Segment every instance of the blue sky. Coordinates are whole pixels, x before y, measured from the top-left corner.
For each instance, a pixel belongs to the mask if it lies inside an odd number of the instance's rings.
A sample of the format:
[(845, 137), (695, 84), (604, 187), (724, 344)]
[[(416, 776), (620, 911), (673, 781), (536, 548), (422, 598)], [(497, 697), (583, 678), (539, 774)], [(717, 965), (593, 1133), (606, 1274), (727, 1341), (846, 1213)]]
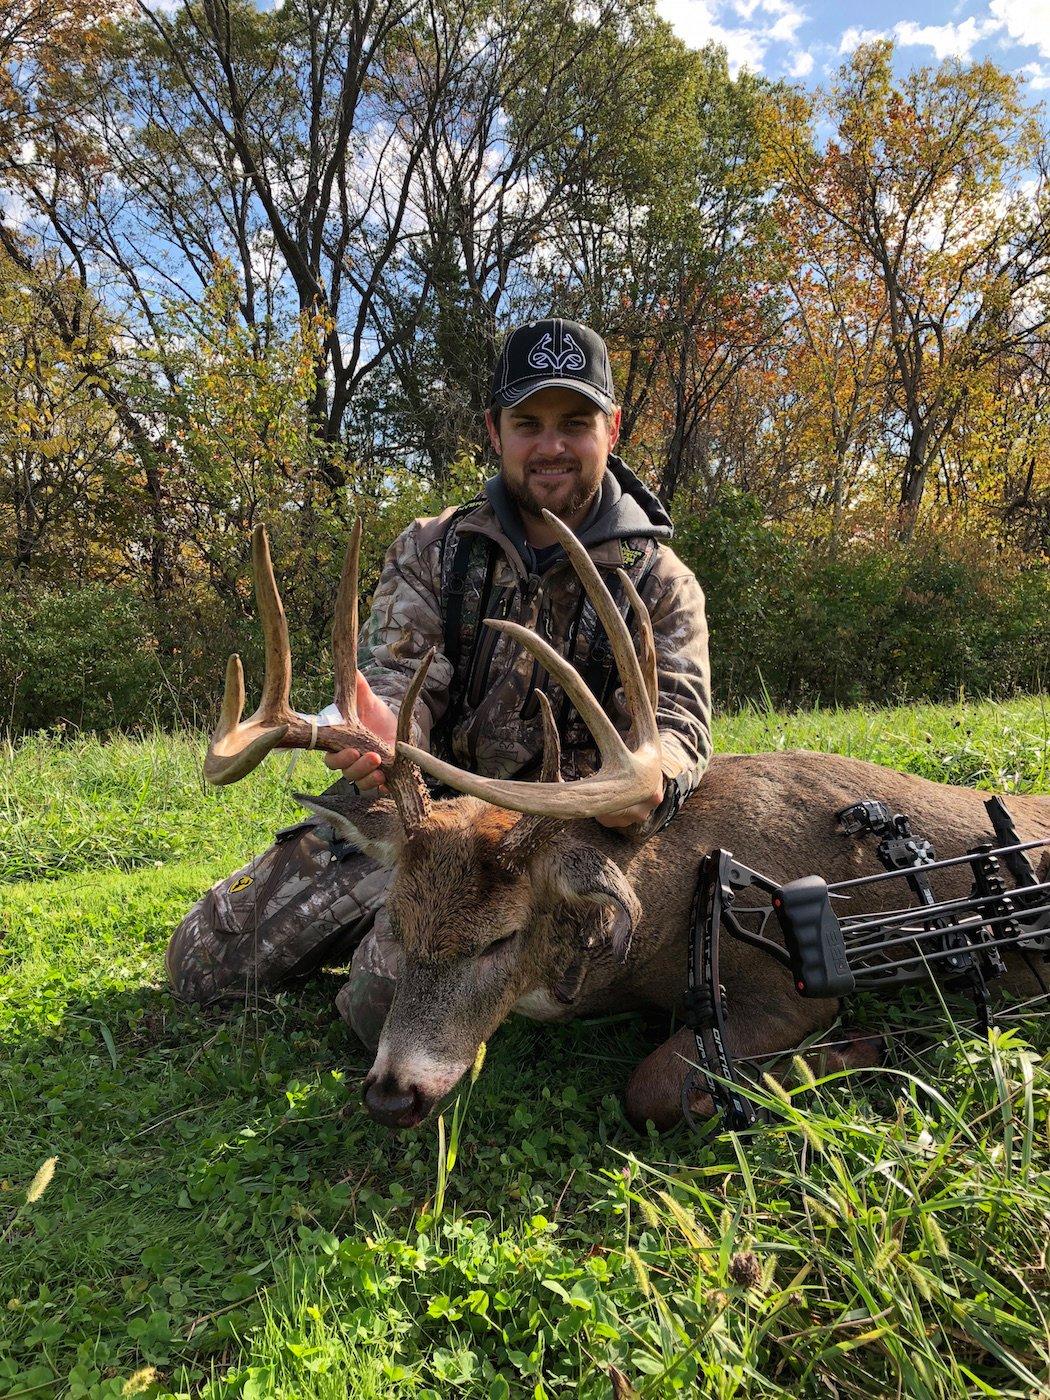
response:
[(657, 8), (683, 40), (696, 46), (712, 39), (725, 45), (733, 72), (744, 66), (773, 78), (787, 77), (816, 86), (832, 76), (850, 50), (864, 38), (883, 36), (895, 39), (899, 64), (906, 68), (938, 63), (949, 55), (965, 60), (986, 57), (1026, 78), (1030, 99), (1050, 99), (1050, 0), (918, 0), (914, 3), (898, 0), (796, 0), (657, 0)]

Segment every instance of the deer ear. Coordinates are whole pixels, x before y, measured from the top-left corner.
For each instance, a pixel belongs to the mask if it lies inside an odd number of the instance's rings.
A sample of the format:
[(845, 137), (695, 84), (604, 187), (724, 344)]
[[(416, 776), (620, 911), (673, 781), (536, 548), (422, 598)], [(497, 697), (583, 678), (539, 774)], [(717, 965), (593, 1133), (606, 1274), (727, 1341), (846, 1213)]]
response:
[(587, 919), (585, 925), (591, 932), (587, 935), (586, 952), (600, 941), (607, 941), (615, 957), (621, 962), (626, 961), (635, 929), (641, 915), (641, 906), (630, 883), (618, 865), (592, 847), (585, 845), (573, 850), (563, 851), (551, 865), (549, 872), (554, 892), (559, 898), (598, 906), (605, 914), (597, 930), (595, 920)]
[(345, 793), (340, 783), (319, 796), (294, 793), (296, 801), (331, 824), (338, 835), (383, 866), (391, 868), (397, 863), (404, 840), (403, 828), (395, 806), (391, 800), (359, 795), (347, 784)]

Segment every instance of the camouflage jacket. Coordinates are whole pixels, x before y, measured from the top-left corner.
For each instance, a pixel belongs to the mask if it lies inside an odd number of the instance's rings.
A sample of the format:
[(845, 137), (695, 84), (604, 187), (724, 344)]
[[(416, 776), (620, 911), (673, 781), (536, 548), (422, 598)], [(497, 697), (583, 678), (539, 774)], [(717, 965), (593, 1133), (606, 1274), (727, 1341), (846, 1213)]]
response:
[[(560, 547), (540, 563), (525, 540), (518, 515), (496, 477), (486, 485), (485, 496), (473, 509), (451, 508), (434, 518), (416, 520), (390, 546), (361, 643), (358, 665), (373, 689), (396, 711), (421, 657), (433, 646), (437, 649), (415, 714), (424, 745), (436, 747), (458, 765), (488, 776), (528, 775), (542, 756), (542, 730), (536, 691), (542, 688), (550, 698), (562, 741), (562, 772), (567, 780), (593, 771), (597, 761), (593, 740), (556, 682), (507, 634), (479, 625), (461, 633), (461, 655), (476, 647), (471, 684), (456, 700), (454, 724), (445, 724), (454, 670), (443, 650), (449, 568), (457, 539), (466, 532), (492, 542), (494, 549), (473, 548), (464, 582), (464, 617), (477, 616), (484, 597), (484, 616), (508, 618), (535, 630), (586, 674), (593, 636), (578, 579)], [(665, 542), (673, 528), (661, 504), (618, 458), (611, 458), (597, 503), (578, 533), (600, 571), (614, 578), (616, 568), (626, 568), (637, 581), (640, 561), (646, 561), (640, 590), (652, 618), (657, 656), (659, 695), (657, 714), (664, 752), (665, 800), (649, 824), (651, 830), (668, 820), (699, 781), (710, 757), (710, 680), (704, 596), (694, 575)], [(606, 706), (622, 733), (630, 726), (616, 678)]]

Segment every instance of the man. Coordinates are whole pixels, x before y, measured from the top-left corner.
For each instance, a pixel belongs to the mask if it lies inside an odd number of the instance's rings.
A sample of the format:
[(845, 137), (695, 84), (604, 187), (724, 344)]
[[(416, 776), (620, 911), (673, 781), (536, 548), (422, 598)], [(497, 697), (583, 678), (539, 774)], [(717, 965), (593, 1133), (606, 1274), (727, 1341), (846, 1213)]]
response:
[[(548, 693), (561, 737), (563, 777), (586, 776), (598, 764), (593, 741), (569, 702), (538, 664), (507, 634), (482, 625), (485, 617), (509, 618), (537, 630), (575, 665), (621, 730), (630, 727), (610, 650), (574, 571), (541, 514), (547, 509), (573, 528), (617, 595), (616, 568), (627, 571), (651, 613), (657, 652), (658, 720), (664, 752), (662, 781), (644, 801), (600, 819), (607, 826), (647, 836), (667, 822), (699, 781), (710, 756), (710, 691), (704, 599), (695, 577), (666, 544), (673, 527), (662, 505), (614, 454), (621, 426), (607, 349), (594, 330), (555, 317), (517, 328), (506, 338), (496, 369), (485, 423), (501, 468), (477, 501), (413, 523), (389, 549), (359, 652), (358, 713), (378, 738), (393, 741), (398, 708), (423, 654), (437, 648), (416, 711), (419, 741), (462, 767), (493, 777), (531, 777), (542, 757), (542, 725), (537, 691)], [(353, 955), (350, 979), (336, 1000), (340, 1012), (367, 1045), (375, 1047), (393, 992), (399, 954), (387, 928), (382, 904), (390, 876), (357, 852), (339, 845), (325, 825), (312, 820), (279, 835), (276, 846), (207, 894), (180, 925), (167, 951), (172, 986), (183, 999), (206, 1002), (278, 985)], [(362, 793), (385, 789), (379, 754), (348, 748), (324, 760)]]

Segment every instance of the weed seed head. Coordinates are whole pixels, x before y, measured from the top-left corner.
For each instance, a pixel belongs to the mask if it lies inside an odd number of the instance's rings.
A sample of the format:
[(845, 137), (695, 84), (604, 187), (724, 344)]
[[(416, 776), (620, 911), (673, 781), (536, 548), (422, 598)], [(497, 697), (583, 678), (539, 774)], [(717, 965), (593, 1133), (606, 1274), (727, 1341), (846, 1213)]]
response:
[(733, 1254), (729, 1262), (728, 1271), (731, 1282), (740, 1287), (749, 1288), (756, 1288), (762, 1282), (762, 1269), (757, 1255), (752, 1250), (746, 1250)]
[(52, 1157), (45, 1160), (36, 1173), (27, 1191), (26, 1200), (28, 1204), (34, 1204), (40, 1199), (50, 1184), (54, 1176), (58, 1158)]
[(154, 1384), (158, 1376), (158, 1372), (155, 1367), (149, 1366), (136, 1371), (125, 1383), (121, 1392), (122, 1397), (129, 1397), (142, 1394)]
[(815, 1088), (817, 1080), (807, 1060), (800, 1055), (795, 1055), (792, 1061), (794, 1069), (801, 1083), (805, 1084), (809, 1088)]
[(634, 1273), (637, 1283), (644, 1296), (648, 1297), (651, 1292), (651, 1285), (647, 1268), (641, 1257), (635, 1249), (629, 1246), (624, 1251)]

